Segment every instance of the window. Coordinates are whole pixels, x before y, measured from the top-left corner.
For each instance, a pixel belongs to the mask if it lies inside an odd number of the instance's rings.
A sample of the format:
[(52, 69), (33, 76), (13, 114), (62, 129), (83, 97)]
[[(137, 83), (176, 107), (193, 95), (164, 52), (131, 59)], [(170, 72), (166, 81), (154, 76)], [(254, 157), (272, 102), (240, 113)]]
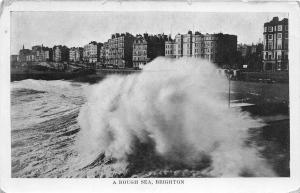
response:
[(267, 27), (264, 27), (264, 32), (267, 32)]
[(282, 38), (282, 34), (280, 33), (277, 34), (277, 39), (281, 39)]
[(288, 39), (288, 33), (285, 33), (285, 38)]
[(269, 50), (273, 49), (273, 43), (272, 42), (268, 42), (268, 49), (271, 49)]
[(278, 25), (277, 31), (282, 31), (282, 25)]
[(288, 25), (285, 25), (285, 30), (288, 31)]
[(277, 55), (277, 59), (280, 60), (281, 58), (281, 53), (278, 53)]
[(277, 49), (282, 49), (282, 44), (281, 43), (277, 45)]
[(268, 27), (268, 31), (271, 32), (273, 32), (273, 27)]
[(269, 40), (273, 40), (273, 35), (271, 34), (269, 34), (268, 37)]
[(284, 49), (288, 50), (288, 42), (285, 41), (284, 44)]

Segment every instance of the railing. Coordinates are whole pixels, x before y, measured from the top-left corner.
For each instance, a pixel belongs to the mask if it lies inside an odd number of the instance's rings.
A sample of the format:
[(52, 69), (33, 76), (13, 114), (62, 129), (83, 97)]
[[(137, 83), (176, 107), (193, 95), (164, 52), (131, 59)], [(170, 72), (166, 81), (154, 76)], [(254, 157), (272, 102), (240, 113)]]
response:
[(139, 72), (142, 70), (127, 69), (97, 69), (96, 72), (98, 74), (102, 73), (105, 74), (130, 74)]

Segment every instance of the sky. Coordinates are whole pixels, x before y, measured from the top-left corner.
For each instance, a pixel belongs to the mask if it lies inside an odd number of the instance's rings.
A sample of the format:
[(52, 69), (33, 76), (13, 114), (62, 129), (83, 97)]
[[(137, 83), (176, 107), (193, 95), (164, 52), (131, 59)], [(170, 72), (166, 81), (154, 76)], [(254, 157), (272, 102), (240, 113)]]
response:
[(178, 33), (185, 34), (188, 30), (197, 31), (204, 33), (224, 33), (238, 35), (238, 43), (247, 43), (245, 44), (257, 43), (263, 39), (263, 24), (271, 20), (276, 15), (279, 19), (288, 18), (288, 13), (255, 13), (251, 12), (247, 13), (215, 13), (211, 12), (207, 13), (195, 12), (156, 12), (152, 11), (144, 12), (60, 12), (11, 12), (11, 54), (17, 54), (24, 44), (25, 48), (30, 48), (35, 45), (42, 45), (52, 47), (55, 45), (65, 45), (69, 47), (74, 47), (83, 46), (91, 41), (104, 42), (108, 40), (113, 33), (119, 33), (128, 32), (134, 34), (142, 34), (146, 32), (152, 34), (164, 33), (173, 37)]

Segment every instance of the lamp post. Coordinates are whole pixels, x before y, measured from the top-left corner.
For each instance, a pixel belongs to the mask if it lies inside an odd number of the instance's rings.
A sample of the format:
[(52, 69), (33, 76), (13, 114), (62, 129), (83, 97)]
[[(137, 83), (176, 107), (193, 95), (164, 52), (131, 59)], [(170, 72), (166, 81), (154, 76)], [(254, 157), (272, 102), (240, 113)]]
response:
[(231, 80), (232, 74), (230, 70), (226, 73), (226, 74), (228, 81), (228, 106), (230, 109), (230, 101), (231, 95), (230, 97), (231, 87)]

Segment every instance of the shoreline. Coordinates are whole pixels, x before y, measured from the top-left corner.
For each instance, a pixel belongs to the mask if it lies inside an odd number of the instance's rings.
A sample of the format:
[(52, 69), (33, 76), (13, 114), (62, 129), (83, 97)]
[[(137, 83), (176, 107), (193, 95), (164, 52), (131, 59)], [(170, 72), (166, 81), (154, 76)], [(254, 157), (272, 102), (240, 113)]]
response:
[(36, 72), (12, 73), (10, 77), (10, 82), (19, 81), (28, 79), (43, 80), (71, 80), (81, 82), (87, 82), (94, 83), (99, 81), (103, 79), (105, 76), (104, 74), (100, 74), (90, 71), (82, 71), (78, 72)]

